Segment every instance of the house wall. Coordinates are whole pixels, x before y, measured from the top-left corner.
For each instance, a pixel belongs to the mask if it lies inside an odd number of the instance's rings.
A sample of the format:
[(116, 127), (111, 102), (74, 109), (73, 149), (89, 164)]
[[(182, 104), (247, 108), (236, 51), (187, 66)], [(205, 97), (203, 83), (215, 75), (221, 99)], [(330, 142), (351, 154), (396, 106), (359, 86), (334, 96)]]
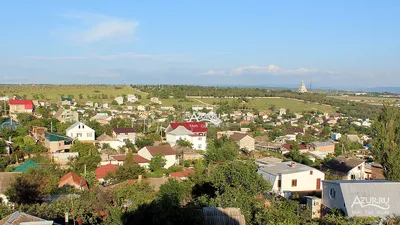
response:
[(57, 118), (60, 122), (64, 123), (69, 122), (77, 122), (79, 120), (79, 116), (78, 112), (67, 110), (65, 111)]
[(61, 102), (61, 105), (71, 105), (71, 102), (67, 100), (65, 100)]
[(63, 142), (65, 141), (51, 141), (47, 139), (45, 139), (45, 147), (46, 147), (53, 153), (59, 151), (63, 151), (71, 148), (71, 145), (67, 145)]
[[(346, 214), (346, 211), (343, 194), (342, 192), (339, 184), (331, 183), (327, 182), (323, 182), (322, 199), (322, 204), (330, 209), (340, 209), (344, 211)], [(331, 198), (329, 194), (331, 189), (334, 189), (335, 191), (335, 197), (333, 198)]]
[(255, 148), (255, 142), (254, 138), (250, 137), (251, 136), (247, 136), (245, 137), (239, 141), (239, 145), (241, 149), (244, 148), (245, 148), (250, 151), (253, 151)]
[[(164, 168), (168, 168), (176, 164), (177, 160), (176, 159), (176, 155), (164, 155), (166, 156), (162, 156), (166, 159), (166, 166), (165, 164)], [(139, 155), (146, 159), (151, 160), (153, 157), (147, 149), (146, 147), (145, 147), (138, 151), (138, 155)]]
[(69, 130), (67, 130), (67, 136), (68, 136), (75, 139), (82, 140), (95, 140), (95, 131), (87, 126), (81, 123), (81, 124), (74, 127)]
[(32, 113), (32, 110), (27, 110), (25, 109), (25, 105), (19, 105), (11, 104), (10, 107), (10, 112), (11, 114), (24, 113)]
[(347, 177), (344, 177), (348, 180), (351, 180), (352, 175), (356, 176), (355, 177), (355, 180), (364, 180), (365, 178), (365, 167), (366, 167), (365, 163), (363, 163), (358, 166), (354, 168), (348, 172)]
[(314, 149), (317, 151), (329, 153), (333, 153), (335, 150), (335, 146), (333, 143), (332, 145), (322, 146), (315, 147)]
[(117, 140), (119, 141), (102, 141), (98, 142), (102, 145), (105, 144), (109, 144), (111, 148), (116, 149), (114, 150), (118, 150), (121, 147), (125, 146), (125, 143), (121, 141)]
[(138, 155), (140, 155), (140, 156), (149, 160), (153, 159), (151, 158), (153, 157), (147, 149), (145, 146), (144, 148), (143, 148), (138, 151)]
[[(318, 178), (322, 180), (324, 180), (325, 174), (322, 172), (318, 170), (312, 170), (314, 174), (310, 175), (310, 171), (306, 171), (288, 174), (282, 174), (281, 177), (282, 181), (281, 182), (281, 192), (290, 192), (311, 191), (315, 191), (317, 187), (317, 180)], [(296, 179), (297, 181), (297, 185), (296, 187), (292, 187), (292, 180), (293, 180)], [(321, 189), (322, 188), (322, 184), (320, 184)]]
[(171, 146), (175, 146), (176, 145), (176, 141), (180, 139), (189, 141), (189, 142), (193, 144), (193, 148), (197, 150), (206, 150), (206, 136), (198, 136), (180, 135), (175, 135), (167, 133), (166, 136), (166, 140)]
[(134, 145), (135, 143), (136, 137), (136, 133), (124, 133), (116, 134), (114, 131), (113, 133), (113, 137), (116, 138), (121, 141), (126, 141), (124, 140), (129, 139)]

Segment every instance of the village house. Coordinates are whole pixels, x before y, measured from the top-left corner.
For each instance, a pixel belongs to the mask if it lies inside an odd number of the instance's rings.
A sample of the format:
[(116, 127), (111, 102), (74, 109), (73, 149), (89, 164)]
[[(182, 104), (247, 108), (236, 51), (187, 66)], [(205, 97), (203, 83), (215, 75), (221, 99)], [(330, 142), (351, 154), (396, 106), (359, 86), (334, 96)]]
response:
[(54, 118), (55, 118), (61, 122), (62, 123), (71, 122), (75, 122), (79, 121), (79, 115), (77, 111), (73, 111), (68, 109), (60, 109), (54, 114)]
[(330, 154), (329, 153), (333, 154), (335, 150), (335, 143), (328, 141), (326, 142), (312, 142), (310, 145), (310, 150), (315, 151), (317, 151), (326, 153)]
[(278, 115), (281, 116), (286, 115), (287, 114), (287, 110), (284, 108), (280, 108), (278, 111)]
[(238, 133), (234, 133), (234, 134), (230, 136), (230, 139), (234, 140), (239, 146), (240, 149), (245, 149), (249, 151), (253, 151), (255, 148), (255, 139), (249, 135), (248, 134)]
[(96, 138), (96, 143), (102, 148), (106, 145), (110, 146), (110, 148), (117, 150), (122, 147), (125, 146), (125, 142), (119, 140), (115, 138), (111, 137), (105, 133)]
[(146, 111), (146, 107), (142, 105), (138, 105), (140, 106), (137, 106), (137, 110), (140, 111)]
[(287, 198), (288, 198), (295, 193), (305, 193), (320, 192), (322, 185), (321, 181), (324, 181), (325, 174), (317, 169), (301, 164), (290, 161), (288, 162), (274, 163), (270, 163), (265, 166), (259, 167), (258, 173), (262, 175), (265, 180), (269, 181), (272, 185), (272, 192), (276, 193)]
[(398, 191), (400, 188), (400, 183), (396, 182), (380, 180), (370, 180), (366, 181), (356, 180), (327, 180), (323, 182), (322, 205), (328, 209), (338, 209), (342, 211), (344, 215), (352, 218), (355, 217), (377, 217), (386, 218), (392, 216), (400, 216), (400, 197)]
[[(117, 165), (123, 165), (126, 157), (126, 155), (122, 154), (124, 155), (114, 155), (107, 157), (108, 158), (104, 160), (99, 164), (104, 165), (110, 164)], [(137, 154), (133, 154), (134, 160), (137, 164), (144, 168), (148, 168), (149, 166), (150, 160), (147, 159)]]
[(113, 138), (115, 138), (123, 142), (125, 142), (129, 140), (131, 143), (135, 144), (136, 136), (136, 132), (134, 128), (114, 128), (113, 131)]
[(73, 99), (68, 97), (69, 98), (61, 98), (61, 105), (64, 106), (71, 106), (73, 101)]
[(332, 159), (324, 164), (323, 165), (322, 170), (325, 171), (329, 170), (330, 173), (333, 174), (340, 176), (343, 180), (364, 180), (366, 176), (365, 171), (366, 165), (365, 161), (360, 159), (354, 158), (348, 158), (343, 156), (339, 156), (339, 157)]
[(9, 110), (10, 114), (15, 114), (13, 115), (20, 113), (27, 113), (32, 114), (34, 110), (34, 105), (32, 100), (11, 100), (9, 101), (9, 105), (10, 109)]
[(204, 109), (209, 111), (213, 111), (213, 109), (214, 109), (212, 105), (193, 105), (192, 108), (193, 111), (203, 111)]
[(73, 138), (55, 133), (47, 132), (45, 132), (45, 136), (44, 145), (51, 153), (60, 152), (65, 152), (65, 151), (70, 149), (73, 144)]
[(206, 140), (207, 128), (204, 122), (174, 122), (169, 124), (165, 131), (166, 135), (166, 139), (168, 143), (172, 146), (176, 145), (176, 141), (180, 140), (180, 139), (189, 141), (193, 146), (194, 149), (199, 150), (206, 150)]
[(162, 102), (159, 98), (155, 97), (151, 97), (153, 98), (150, 98), (151, 103), (158, 104), (160, 104), (161, 106)]
[(134, 94), (128, 94), (127, 97), (127, 102), (134, 103), (138, 101), (138, 97)]
[(124, 102), (124, 98), (121, 96), (119, 96), (114, 99), (117, 103), (118, 105), (122, 105)]
[(67, 135), (68, 136), (74, 139), (76, 139), (82, 141), (94, 141), (95, 139), (95, 131), (91, 128), (85, 125), (84, 123), (80, 122), (76, 122), (65, 130)]
[(17, 211), (16, 211), (11, 214), (7, 216), (0, 220), (0, 224), (3, 225), (58, 225), (58, 223), (53, 222), (55, 221), (47, 220), (43, 219), (29, 214)]
[(88, 190), (89, 188), (86, 180), (81, 177), (78, 175), (72, 172), (70, 172), (68, 173), (62, 177), (60, 179), (58, 186), (60, 188), (69, 187), (81, 190)]
[(112, 116), (110, 116), (106, 113), (97, 113), (96, 115), (90, 118), (91, 121), (94, 120), (98, 122), (102, 125), (108, 125), (112, 118)]
[(95, 173), (96, 179), (100, 182), (104, 182), (104, 179), (108, 173), (114, 173), (119, 167), (120, 166), (116, 165), (109, 163), (111, 164), (108, 164), (101, 166), (97, 168), (96, 167)]
[[(284, 155), (290, 152), (294, 147), (294, 145), (290, 144), (283, 144), (280, 151), (282, 152), (280, 153)], [(300, 153), (307, 153), (309, 149), (308, 148), (307, 146), (303, 145), (299, 144), (301, 145), (298, 145), (298, 146)]]
[(90, 107), (92, 108), (94, 105), (95, 104), (91, 101), (87, 101), (85, 104), (85, 106)]
[(180, 145), (176, 145), (172, 147), (174, 151), (175, 151), (178, 156), (180, 156), (183, 161), (190, 160), (190, 161), (194, 160), (203, 159), (204, 156), (197, 151), (189, 147), (179, 146)]
[(150, 160), (154, 157), (160, 155), (161, 155), (166, 159), (166, 163), (164, 167), (164, 168), (168, 169), (170, 167), (179, 163), (179, 160), (174, 150), (168, 145), (163, 145), (159, 146), (146, 146), (141, 149), (138, 151), (138, 155), (148, 160)]

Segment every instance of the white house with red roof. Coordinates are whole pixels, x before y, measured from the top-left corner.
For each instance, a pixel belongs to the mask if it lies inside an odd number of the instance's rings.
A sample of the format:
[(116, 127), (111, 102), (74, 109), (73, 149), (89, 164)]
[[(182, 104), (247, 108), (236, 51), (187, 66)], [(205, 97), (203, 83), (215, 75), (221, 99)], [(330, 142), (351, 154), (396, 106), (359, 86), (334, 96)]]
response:
[(175, 146), (177, 141), (180, 139), (186, 140), (192, 143), (194, 149), (199, 150), (206, 150), (206, 137), (208, 129), (204, 122), (171, 122), (165, 131), (166, 133), (166, 140), (171, 146)]
[(141, 149), (138, 151), (138, 155), (150, 161), (154, 157), (160, 155), (162, 155), (165, 160), (166, 158), (166, 163), (164, 167), (168, 169), (170, 167), (179, 163), (176, 153), (169, 145), (163, 145), (159, 146), (146, 146)]
[(10, 108), (10, 112), (11, 114), (26, 113), (33, 113), (34, 109), (34, 105), (32, 100), (10, 100), (9, 102)]

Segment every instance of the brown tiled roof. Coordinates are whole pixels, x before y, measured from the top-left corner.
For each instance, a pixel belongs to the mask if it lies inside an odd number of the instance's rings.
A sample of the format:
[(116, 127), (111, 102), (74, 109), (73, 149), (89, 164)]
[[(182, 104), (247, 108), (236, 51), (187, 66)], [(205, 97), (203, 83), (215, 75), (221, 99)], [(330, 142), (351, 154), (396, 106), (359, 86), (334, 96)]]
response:
[(230, 136), (231, 139), (237, 141), (239, 141), (245, 137), (249, 135), (243, 133), (239, 133), (235, 132), (234, 134)]
[(97, 167), (95, 171), (96, 177), (97, 179), (101, 179), (105, 177), (108, 174), (106, 173), (111, 173), (117, 170), (119, 166), (111, 164), (107, 164), (107, 165), (102, 166), (98, 168)]
[(361, 164), (366, 161), (360, 159), (354, 158), (339, 157), (332, 159), (324, 164), (323, 167), (325, 169), (329, 169), (341, 172), (345, 172), (346, 173), (357, 166)]
[(125, 133), (134, 133), (135, 131), (135, 129), (133, 128), (114, 128), (113, 130), (116, 134)]
[[(137, 154), (134, 154), (134, 159), (136, 163), (146, 163), (150, 162), (150, 161)], [(113, 158), (118, 161), (125, 161), (125, 159), (126, 155), (113, 155), (115, 156), (110, 156)]]
[(172, 177), (179, 178), (190, 176), (188, 175), (193, 174), (196, 172), (194, 170), (190, 169), (185, 169), (185, 170), (178, 172), (174, 172), (170, 173), (171, 178)]
[(175, 151), (170, 147), (172, 146), (166, 145), (162, 145), (160, 146), (146, 146), (147, 150), (149, 151), (152, 156), (155, 156), (159, 154), (168, 155), (176, 155)]
[[(292, 145), (292, 144), (284, 144), (281, 146), (289, 151), (293, 150), (291, 149)], [(297, 145), (299, 146), (299, 150), (307, 150), (308, 149), (307, 146), (303, 145)]]
[(80, 186), (84, 189), (88, 189), (88, 186), (86, 180), (82, 178), (78, 175), (72, 172), (69, 172), (60, 179), (59, 184), (59, 185), (65, 181), (72, 177), (72, 182), (77, 185), (82, 185)]

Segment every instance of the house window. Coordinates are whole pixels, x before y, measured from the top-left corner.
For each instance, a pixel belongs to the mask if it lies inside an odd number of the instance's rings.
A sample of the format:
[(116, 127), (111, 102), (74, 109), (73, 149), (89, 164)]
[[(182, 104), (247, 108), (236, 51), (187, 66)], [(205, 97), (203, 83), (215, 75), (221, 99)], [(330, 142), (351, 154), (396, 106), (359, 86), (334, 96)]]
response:
[(351, 180), (355, 180), (356, 178), (354, 174), (351, 175)]
[(331, 188), (329, 191), (329, 195), (330, 199), (335, 199), (336, 196), (336, 192), (334, 188)]
[(200, 137), (197, 139), (200, 141), (203, 139)]
[(313, 171), (310, 171), (310, 175), (313, 175)]
[(281, 180), (278, 180), (278, 188), (281, 188)]
[(202, 145), (200, 144), (198, 144), (198, 149), (201, 149), (202, 147)]
[(92, 137), (92, 133), (87, 133), (87, 137)]
[(361, 170), (362, 168), (362, 166), (358, 166), (358, 170)]
[(293, 179), (292, 182), (292, 187), (297, 187), (297, 179)]

